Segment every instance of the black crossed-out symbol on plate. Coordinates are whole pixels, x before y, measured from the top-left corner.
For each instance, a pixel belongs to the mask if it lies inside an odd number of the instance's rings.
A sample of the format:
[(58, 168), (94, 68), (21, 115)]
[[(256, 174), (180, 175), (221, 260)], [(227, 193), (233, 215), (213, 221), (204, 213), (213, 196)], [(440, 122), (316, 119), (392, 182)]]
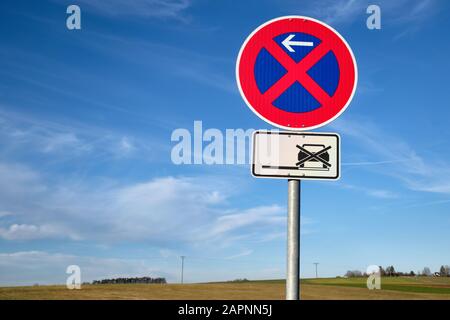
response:
[(313, 159), (317, 159), (316, 160), (321, 162), (326, 165), (326, 166), (331, 167), (332, 165), (321, 157), (319, 156), (321, 155), (330, 149), (331, 149), (331, 146), (329, 146), (317, 152), (312, 152), (307, 150), (299, 145), (296, 145), (296, 147), (300, 149), (300, 150), (308, 155), (307, 157), (296, 163), (296, 166), (299, 166), (304, 163)]

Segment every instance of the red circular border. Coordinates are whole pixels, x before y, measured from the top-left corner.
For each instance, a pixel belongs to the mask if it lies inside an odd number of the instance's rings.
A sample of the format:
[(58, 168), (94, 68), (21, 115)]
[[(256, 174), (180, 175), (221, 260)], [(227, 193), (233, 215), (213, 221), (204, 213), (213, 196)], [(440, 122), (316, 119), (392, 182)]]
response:
[[(356, 87), (357, 75), (356, 63), (353, 54), (344, 39), (332, 28), (312, 18), (294, 16), (281, 18), (270, 21), (255, 31), (247, 40), (241, 49), (237, 64), (237, 79), (243, 96), (249, 106), (263, 119), (277, 126), (284, 128), (305, 130), (318, 127), (324, 125), (339, 116), (348, 105), (354, 93)], [(272, 41), (277, 35), (299, 32), (310, 34), (327, 44), (336, 57), (339, 65), (340, 75), (338, 86), (329, 103), (309, 112), (299, 113), (289, 112), (279, 109), (265, 99), (257, 87), (254, 75), (254, 67), (257, 56), (267, 41)]]

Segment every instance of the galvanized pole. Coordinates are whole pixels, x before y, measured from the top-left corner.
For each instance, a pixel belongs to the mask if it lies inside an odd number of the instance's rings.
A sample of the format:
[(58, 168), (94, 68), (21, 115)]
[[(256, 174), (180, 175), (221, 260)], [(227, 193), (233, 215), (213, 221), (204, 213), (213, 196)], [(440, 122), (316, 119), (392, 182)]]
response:
[(182, 259), (181, 264), (181, 284), (183, 284), (184, 278), (183, 280), (184, 276), (184, 262), (185, 256), (181, 256), (181, 261)]
[(299, 246), (300, 240), (300, 180), (288, 179), (288, 225), (287, 236), (288, 240), (287, 245), (287, 268), (286, 291), (286, 300), (299, 300), (300, 285), (299, 278), (300, 273), (299, 266), (300, 250)]

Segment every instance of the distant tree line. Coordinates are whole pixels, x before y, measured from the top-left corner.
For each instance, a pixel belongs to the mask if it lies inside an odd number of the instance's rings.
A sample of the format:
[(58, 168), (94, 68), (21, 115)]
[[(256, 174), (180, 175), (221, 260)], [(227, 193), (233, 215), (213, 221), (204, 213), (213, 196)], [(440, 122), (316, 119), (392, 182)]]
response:
[(229, 282), (240, 283), (244, 282), (248, 282), (250, 281), (246, 278), (239, 278), (237, 279), (236, 279), (228, 281)]
[[(432, 273), (429, 267), (425, 267), (422, 271), (419, 270), (416, 274), (414, 271), (406, 272), (400, 272), (395, 270), (393, 265), (384, 268), (380, 266), (380, 272), (381, 276), (386, 277), (410, 276), (433, 276), (450, 277), (450, 267), (447, 265), (441, 265), (439, 272)], [(350, 270), (346, 272), (345, 277), (367, 277), (368, 275), (358, 270)]]
[(167, 283), (165, 278), (161, 278), (141, 277), (136, 277), (134, 278), (118, 278), (110, 279), (96, 280), (91, 284), (144, 284), (163, 284)]

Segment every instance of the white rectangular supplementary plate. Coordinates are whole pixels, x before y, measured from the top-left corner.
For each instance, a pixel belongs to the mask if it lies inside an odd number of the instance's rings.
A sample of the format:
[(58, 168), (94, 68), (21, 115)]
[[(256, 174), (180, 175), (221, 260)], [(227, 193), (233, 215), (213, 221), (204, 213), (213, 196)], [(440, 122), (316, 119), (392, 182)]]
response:
[(316, 133), (297, 132), (267, 131), (258, 130), (253, 133), (253, 142), (252, 163), (251, 167), (252, 175), (256, 177), (276, 178), (299, 179), (326, 179), (335, 180), (340, 178), (340, 138), (338, 134), (332, 133), (324, 133), (320, 132)]

